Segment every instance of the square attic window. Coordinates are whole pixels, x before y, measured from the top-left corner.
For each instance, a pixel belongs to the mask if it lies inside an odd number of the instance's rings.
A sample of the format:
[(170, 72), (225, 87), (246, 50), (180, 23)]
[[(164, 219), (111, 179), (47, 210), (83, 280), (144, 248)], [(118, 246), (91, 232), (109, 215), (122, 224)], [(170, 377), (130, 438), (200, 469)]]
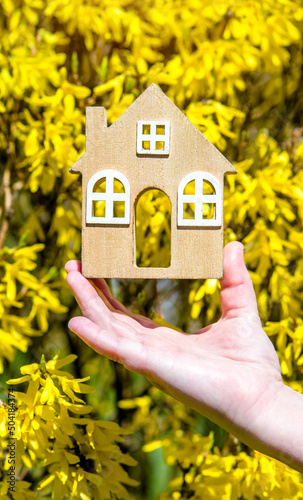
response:
[(169, 153), (170, 125), (170, 121), (137, 121), (137, 153), (141, 155), (157, 155), (161, 156), (170, 154)]

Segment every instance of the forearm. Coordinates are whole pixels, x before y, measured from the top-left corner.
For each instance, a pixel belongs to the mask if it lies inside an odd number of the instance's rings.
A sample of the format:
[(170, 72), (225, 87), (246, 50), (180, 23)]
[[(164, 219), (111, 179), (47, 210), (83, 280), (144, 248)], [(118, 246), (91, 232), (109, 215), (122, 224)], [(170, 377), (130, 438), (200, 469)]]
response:
[(281, 385), (280, 389), (273, 400), (255, 421), (254, 426), (255, 438), (256, 442), (252, 443), (255, 448), (264, 453), (274, 458), (303, 473), (303, 395), (293, 390), (285, 385)]

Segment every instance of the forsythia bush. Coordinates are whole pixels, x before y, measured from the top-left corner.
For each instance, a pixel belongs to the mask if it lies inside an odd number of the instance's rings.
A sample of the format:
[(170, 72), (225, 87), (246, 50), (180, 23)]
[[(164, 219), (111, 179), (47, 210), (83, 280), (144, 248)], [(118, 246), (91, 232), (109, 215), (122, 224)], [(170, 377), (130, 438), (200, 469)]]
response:
[[(24, 376), (20, 378), (9, 380), (8, 384), (17, 384), (30, 381), (26, 393), (16, 392), (17, 410), (15, 415), (16, 425), (14, 431), (17, 440), (16, 455), (16, 468), (22, 464), (28, 468), (48, 466), (47, 470), (37, 487), (37, 492), (41, 491), (43, 497), (51, 492), (53, 498), (84, 498), (105, 499), (115, 495), (120, 498), (129, 498), (127, 492), (121, 483), (136, 485), (136, 481), (130, 480), (120, 464), (134, 465), (136, 463), (130, 456), (123, 454), (117, 445), (112, 444), (113, 441), (121, 442), (121, 434), (126, 433), (116, 423), (97, 420), (80, 416), (90, 414), (92, 408), (74, 393), (87, 394), (95, 389), (83, 383), (90, 377), (75, 379), (70, 373), (59, 370), (65, 365), (75, 360), (76, 355), (70, 355), (58, 361), (58, 356), (46, 363), (42, 355), (40, 366), (36, 363), (22, 367), (21, 371)], [(7, 437), (7, 429), (9, 428), (8, 413), (2, 405), (1, 410), (3, 418), (3, 438)], [(8, 482), (2, 486), (1, 495), (10, 499)], [(23, 498), (39, 498), (32, 492), (22, 491)], [(8, 452), (4, 466), (4, 471), (10, 468), (10, 455)], [(71, 416), (69, 412), (80, 415), (78, 418)]]
[[(78, 310), (64, 281), (64, 265), (67, 260), (80, 257), (81, 201), (81, 180), (67, 171), (84, 151), (85, 105), (106, 106), (110, 124), (118, 118), (150, 83), (156, 83), (216, 147), (235, 165), (239, 174), (227, 177), (224, 196), (225, 241), (240, 240), (245, 245), (245, 259), (255, 287), (260, 314), (266, 330), (277, 350), (285, 383), (303, 394), (303, 85), (303, 0), (145, 0), (2, 0), (0, 7), (0, 172), (0, 342), (1, 400), (0, 499), (126, 499), (130, 498), (159, 499), (302, 499), (303, 483), (300, 474), (247, 448), (207, 420), (147, 384), (146, 380), (95, 354), (66, 330), (67, 319)], [(112, 291), (130, 308), (162, 323), (161, 314), (177, 328), (190, 330), (217, 320), (220, 314), (220, 283), (216, 280), (170, 282), (111, 280)], [(169, 206), (161, 193), (148, 191), (137, 208), (138, 264), (144, 266), (165, 265), (169, 256)], [(15, 463), (15, 487), (10, 489), (9, 476), (12, 456)], [(135, 462), (130, 453), (139, 463), (135, 469), (127, 470)], [(68, 373), (60, 369), (71, 362)], [(95, 392), (85, 382), (90, 378)]]

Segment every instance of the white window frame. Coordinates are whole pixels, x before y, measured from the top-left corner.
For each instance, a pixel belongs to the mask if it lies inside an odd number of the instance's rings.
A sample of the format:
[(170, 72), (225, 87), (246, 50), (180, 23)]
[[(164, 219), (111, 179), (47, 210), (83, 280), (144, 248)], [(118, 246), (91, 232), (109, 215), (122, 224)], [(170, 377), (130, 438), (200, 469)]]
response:
[[(94, 174), (89, 180), (87, 185), (86, 206), (86, 222), (89, 223), (122, 225), (121, 224), (130, 224), (130, 186), (128, 181), (124, 174), (112, 169), (105, 169)], [(105, 201), (105, 217), (93, 216), (93, 201)], [(125, 201), (125, 206), (124, 217), (113, 217), (114, 205), (113, 201)], [(106, 178), (106, 191), (103, 193), (93, 192), (93, 189), (97, 181), (103, 178)], [(123, 185), (126, 193), (114, 193), (114, 179), (119, 180)]]
[[(222, 189), (220, 184), (216, 177), (208, 172), (196, 171), (185, 176), (180, 183), (178, 189), (178, 226), (191, 226), (214, 227), (221, 227), (222, 223)], [(183, 203), (195, 203), (195, 217), (192, 219), (185, 219), (183, 215)], [(203, 203), (210, 203), (214, 204), (215, 217), (212, 219), (203, 218)], [(214, 187), (214, 194), (203, 194), (203, 182), (204, 180), (208, 182)], [(184, 194), (185, 186), (195, 179), (195, 194)]]
[[(143, 155), (157, 155), (161, 156), (169, 154), (170, 146), (170, 121), (147, 121), (141, 120), (137, 122), (137, 153)], [(157, 126), (164, 126), (165, 134), (157, 134)], [(156, 149), (156, 142), (164, 142), (164, 147), (162, 150)], [(150, 126), (150, 134), (143, 134), (143, 129), (145, 125)], [(143, 149), (143, 142), (150, 142), (150, 149)]]

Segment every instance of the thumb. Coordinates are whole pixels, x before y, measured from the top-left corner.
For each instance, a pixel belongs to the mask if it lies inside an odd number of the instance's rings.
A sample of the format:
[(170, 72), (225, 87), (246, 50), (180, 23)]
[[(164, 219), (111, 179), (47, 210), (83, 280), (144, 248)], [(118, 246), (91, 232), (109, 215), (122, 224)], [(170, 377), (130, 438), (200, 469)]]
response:
[(244, 262), (243, 254), (244, 252), (244, 246), (239, 242), (230, 242), (225, 246), (223, 254), (223, 278), (221, 281), (221, 299), (222, 317), (232, 314), (235, 310), (237, 316), (249, 313), (258, 313), (256, 298), (252, 282)]

